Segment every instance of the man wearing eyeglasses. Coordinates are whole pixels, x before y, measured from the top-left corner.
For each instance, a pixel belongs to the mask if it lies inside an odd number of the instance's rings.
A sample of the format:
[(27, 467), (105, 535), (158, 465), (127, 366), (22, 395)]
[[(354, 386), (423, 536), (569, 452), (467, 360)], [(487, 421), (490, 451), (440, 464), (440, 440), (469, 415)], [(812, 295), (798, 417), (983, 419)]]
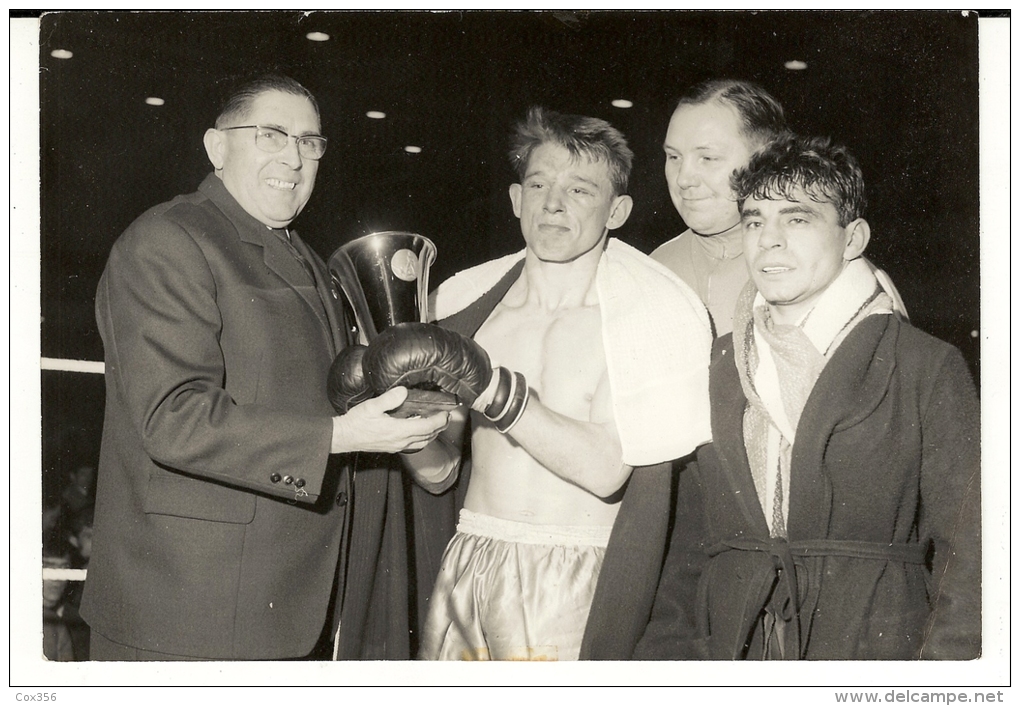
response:
[[(283, 659), (329, 656), (376, 659), (409, 657), (406, 591), (399, 548), (384, 536), (388, 492), (400, 486), (400, 470), (389, 470), (385, 455), (424, 448), (448, 423), (446, 413), (403, 420), (386, 414), (403, 402), (407, 390), (399, 387), (336, 417), (326, 397), (326, 374), (349, 329), (333, 294), (324, 262), (288, 227), (308, 202), (325, 148), (316, 101), (302, 85), (285, 77), (264, 77), (234, 92), (203, 141), (214, 170), (193, 194), (180, 196), (141, 215), (115, 243), (97, 292), (96, 310), (106, 359), (106, 410), (97, 488), (94, 547), (81, 611), (92, 628), (91, 657), (98, 660)], [(354, 470), (355, 451), (380, 462)]]

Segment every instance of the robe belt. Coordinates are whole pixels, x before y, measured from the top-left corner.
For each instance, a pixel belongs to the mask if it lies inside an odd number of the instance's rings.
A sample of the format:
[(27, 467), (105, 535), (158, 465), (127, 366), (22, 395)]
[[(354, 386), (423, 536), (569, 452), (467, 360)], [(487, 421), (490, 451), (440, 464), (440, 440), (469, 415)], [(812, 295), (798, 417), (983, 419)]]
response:
[(824, 557), (835, 556), (913, 564), (925, 564), (928, 546), (919, 544), (890, 544), (849, 540), (820, 539), (795, 541), (791, 542), (781, 538), (766, 539), (733, 538), (720, 541), (710, 546), (705, 552), (710, 558), (731, 550), (758, 552), (771, 556), (773, 567), (769, 589), (781, 586), (785, 594), (776, 597), (770, 602), (781, 607), (776, 617), (792, 626), (792, 649), (785, 649), (786, 659), (798, 660), (801, 655), (801, 631), (794, 557)]

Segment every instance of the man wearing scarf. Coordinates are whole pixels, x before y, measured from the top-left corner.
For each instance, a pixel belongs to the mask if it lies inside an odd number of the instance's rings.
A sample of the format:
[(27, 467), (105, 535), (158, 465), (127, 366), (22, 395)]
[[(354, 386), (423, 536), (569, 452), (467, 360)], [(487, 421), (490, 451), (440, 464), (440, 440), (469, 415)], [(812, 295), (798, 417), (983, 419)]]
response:
[(681, 472), (676, 527), (649, 625), (635, 656), (662, 659), (973, 659), (981, 654), (980, 603), (979, 408), (975, 388), (959, 351), (894, 317), (892, 301), (862, 257), (871, 233), (863, 214), (864, 186), (859, 167), (847, 151), (824, 140), (790, 137), (777, 141), (734, 177), (751, 280), (737, 301), (733, 334), (716, 340), (710, 382), (713, 442), (699, 449), (696, 464)]

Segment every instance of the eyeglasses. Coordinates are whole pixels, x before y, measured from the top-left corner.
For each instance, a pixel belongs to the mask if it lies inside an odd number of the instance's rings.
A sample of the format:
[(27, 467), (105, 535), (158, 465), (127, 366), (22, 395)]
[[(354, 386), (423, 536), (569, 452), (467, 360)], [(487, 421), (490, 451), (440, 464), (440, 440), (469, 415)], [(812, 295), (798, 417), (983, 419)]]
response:
[(292, 136), (295, 140), (301, 157), (313, 160), (319, 160), (326, 152), (327, 140), (324, 136), (315, 135), (293, 136), (278, 128), (256, 125), (247, 125), (223, 128), (223, 131), (243, 129), (255, 129), (255, 144), (261, 150), (268, 153), (277, 153), (284, 149)]

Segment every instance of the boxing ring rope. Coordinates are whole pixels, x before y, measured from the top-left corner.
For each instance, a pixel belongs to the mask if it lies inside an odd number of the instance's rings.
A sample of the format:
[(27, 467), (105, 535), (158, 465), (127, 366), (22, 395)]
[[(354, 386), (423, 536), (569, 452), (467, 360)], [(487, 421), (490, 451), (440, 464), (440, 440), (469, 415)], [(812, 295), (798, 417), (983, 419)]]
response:
[[(41, 370), (105, 374), (105, 363), (101, 362), (69, 359), (62, 359), (41, 357)], [(85, 581), (87, 573), (86, 569), (72, 569), (45, 567), (42, 570), (42, 580)]]
[(105, 362), (100, 362), (79, 360), (51, 358), (41, 357), (41, 369), (46, 370), (70, 372), (96, 373), (101, 374), (105, 374)]
[(77, 569), (45, 567), (42, 570), (42, 580), (82, 581), (85, 581), (87, 574), (87, 569)]

